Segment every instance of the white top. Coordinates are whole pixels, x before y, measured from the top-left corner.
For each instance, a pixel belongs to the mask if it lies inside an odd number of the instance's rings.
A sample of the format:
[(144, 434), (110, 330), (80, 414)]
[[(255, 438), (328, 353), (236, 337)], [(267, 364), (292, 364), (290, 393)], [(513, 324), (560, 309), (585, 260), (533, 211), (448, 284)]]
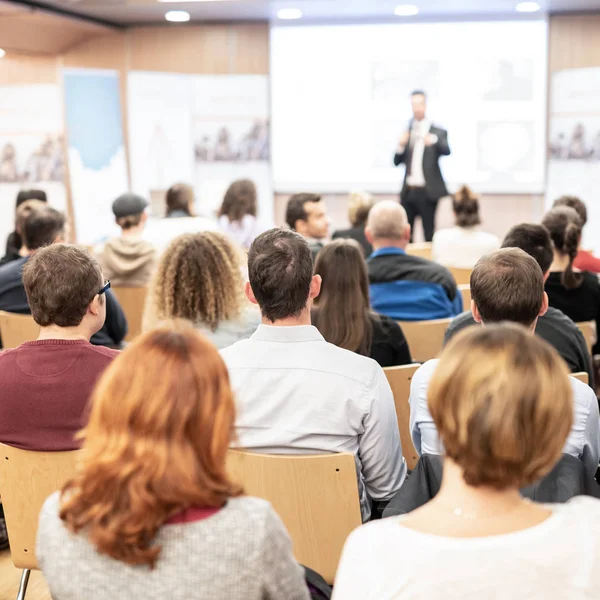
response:
[(237, 343), (221, 352), (228, 368), (237, 403), (237, 418), (236, 425), (239, 447), (267, 453), (304, 454), (351, 452), (356, 456), (359, 478), (359, 489), (363, 519), (370, 515), (370, 505), (367, 495), (376, 500), (390, 500), (406, 478), (406, 463), (403, 459), (392, 392), (382, 369), (374, 360), (337, 347), (325, 341), (314, 326), (281, 327), (261, 325), (251, 338)]
[(425, 147), (425, 138), (429, 132), (431, 127), (431, 122), (426, 119), (420, 121), (414, 120), (410, 134), (410, 144), (413, 148), (412, 152), (410, 173), (406, 181), (408, 185), (418, 187), (424, 187), (426, 184), (423, 168), (423, 158)]
[[(562, 452), (571, 455), (582, 460), (588, 477), (593, 478), (597, 470), (600, 457), (600, 417), (598, 403), (595, 393), (589, 386), (574, 378), (569, 376), (573, 393), (574, 417), (572, 427)], [(429, 384), (439, 360), (433, 359), (422, 365), (414, 375), (411, 384), (409, 401), (410, 405), (410, 428), (412, 441), (418, 454), (443, 454), (443, 446), (441, 442), (434, 422), (428, 408), (427, 395)]]
[(197, 325), (196, 327), (205, 337), (211, 341), (216, 348), (220, 350), (229, 346), (240, 340), (247, 339), (254, 333), (261, 322), (261, 316), (259, 311), (252, 308), (248, 308), (237, 318), (233, 320), (225, 321), (220, 322), (215, 331), (203, 325)]
[(232, 222), (225, 214), (218, 218), (218, 226), (222, 233), (226, 235), (237, 245), (248, 250), (256, 237), (268, 229), (269, 229), (254, 216), (247, 214), (239, 221)]
[(503, 535), (475, 538), (451, 538), (422, 533), (403, 527), (401, 523), (405, 516), (374, 521), (355, 530), (345, 544), (335, 583), (333, 600), (549, 600), (573, 600), (598, 598), (600, 594), (600, 501), (587, 497), (578, 497), (562, 505), (550, 505), (553, 514), (540, 524), (521, 531)]
[(433, 260), (447, 267), (462, 268), (468, 269), (473, 268), (478, 260), (483, 256), (500, 249), (500, 239), (496, 236), (482, 231), (476, 226), (467, 228), (457, 227), (439, 230), (434, 234), (432, 242), (432, 256)]
[(160, 255), (164, 252), (173, 239), (185, 233), (197, 233), (203, 231), (217, 231), (218, 227), (216, 221), (206, 217), (174, 217), (172, 218), (153, 218), (149, 219), (144, 229), (142, 237), (153, 245), (157, 250)]

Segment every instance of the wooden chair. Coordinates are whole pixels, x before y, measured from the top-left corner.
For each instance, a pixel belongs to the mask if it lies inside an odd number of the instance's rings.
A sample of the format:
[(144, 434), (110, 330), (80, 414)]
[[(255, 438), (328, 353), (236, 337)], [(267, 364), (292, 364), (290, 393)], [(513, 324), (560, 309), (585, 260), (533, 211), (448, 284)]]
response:
[(576, 373), (571, 373), (571, 376), (578, 380), (587, 385), (589, 385), (589, 376), (587, 372), (580, 372)]
[(451, 318), (425, 321), (406, 321), (398, 322), (408, 342), (413, 361), (421, 363), (437, 357), (442, 350), (445, 333), (449, 326), (452, 320)]
[(416, 364), (407, 365), (383, 368), (393, 393), (403, 453), (406, 462), (409, 469), (414, 470), (419, 457), (415, 449), (411, 438), (409, 421), (410, 417), (409, 397), (411, 381), (416, 371), (420, 365)]
[(240, 483), (247, 494), (268, 500), (283, 521), (291, 537), (295, 557), (298, 562), (318, 572), (331, 584), (333, 583), (344, 542), (352, 530), (361, 525), (361, 516), (355, 457), (350, 453), (319, 455), (266, 455), (231, 449), (228, 458), (228, 468), (233, 480)]
[(469, 284), (462, 284), (458, 285), (458, 289), (462, 296), (463, 304), (463, 311), (470, 311), (471, 301), (471, 292)]
[(406, 249), (406, 253), (413, 256), (417, 256), (431, 260), (432, 258), (432, 246), (431, 242), (422, 242), (420, 243), (414, 243), (408, 244)]
[(128, 322), (128, 333), (125, 340), (130, 342), (142, 333), (142, 322), (145, 304), (148, 291), (148, 287), (128, 287), (114, 286), (112, 289), (120, 304), (124, 312)]
[(597, 340), (597, 336), (596, 325), (595, 321), (589, 321), (585, 322), (575, 323), (582, 333), (585, 339), (590, 355), (592, 355), (593, 351), (592, 349), (595, 344)]
[(0, 488), (5, 517), (11, 548), (11, 555), (14, 566), (23, 571), (17, 600), (24, 600), (31, 569), (39, 569), (35, 555), (36, 539), (39, 514), (42, 506), (47, 497), (59, 489), (75, 474), (79, 451), (57, 452), (39, 452), (23, 450), (0, 444)]
[(457, 285), (470, 285), (470, 280), (471, 274), (473, 269), (467, 268), (468, 269), (462, 268), (458, 268), (450, 267), (449, 269), (453, 276), (455, 280)]
[(39, 325), (36, 324), (31, 315), (24, 315), (0, 311), (0, 335), (2, 339), (2, 344), (5, 349), (12, 348), (16, 348), (24, 342), (36, 340), (39, 335)]

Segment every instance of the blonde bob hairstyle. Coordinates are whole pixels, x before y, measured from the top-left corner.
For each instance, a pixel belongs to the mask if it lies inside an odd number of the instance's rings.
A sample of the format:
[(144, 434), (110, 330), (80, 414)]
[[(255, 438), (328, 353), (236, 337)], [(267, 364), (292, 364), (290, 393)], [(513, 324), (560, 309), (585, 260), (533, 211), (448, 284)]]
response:
[(445, 447), (446, 455), (461, 467), (465, 482), (472, 486), (490, 486), (497, 489), (520, 488), (535, 482), (548, 473), (559, 459), (573, 421), (573, 402), (568, 370), (564, 362), (550, 345), (521, 326), (504, 323), (470, 328), (454, 338), (443, 352), (429, 387), (428, 402), (431, 414)]

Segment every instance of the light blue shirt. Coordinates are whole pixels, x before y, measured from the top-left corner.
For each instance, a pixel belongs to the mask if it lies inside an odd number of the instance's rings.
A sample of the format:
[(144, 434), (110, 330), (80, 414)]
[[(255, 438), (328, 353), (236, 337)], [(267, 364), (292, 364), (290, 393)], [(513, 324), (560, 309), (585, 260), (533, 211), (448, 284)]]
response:
[(238, 446), (265, 453), (302, 454), (349, 452), (355, 455), (363, 521), (370, 516), (370, 498), (380, 501), (390, 500), (401, 486), (406, 476), (407, 468), (402, 454), (393, 395), (383, 370), (374, 360), (340, 348), (327, 342), (314, 326), (281, 327), (261, 325), (252, 336), (220, 351), (228, 368), (237, 408), (236, 430)]
[[(562, 452), (583, 460), (586, 473), (589, 477), (593, 477), (597, 471), (600, 457), (600, 417), (597, 397), (589, 386), (572, 377), (569, 377), (573, 392), (574, 418), (572, 427)], [(420, 367), (412, 379), (409, 402), (410, 406), (410, 428), (412, 441), (418, 454), (431, 454), (438, 455), (443, 454), (444, 450), (435, 425), (428, 408), (427, 395), (429, 384), (439, 360), (435, 359), (427, 362)]]

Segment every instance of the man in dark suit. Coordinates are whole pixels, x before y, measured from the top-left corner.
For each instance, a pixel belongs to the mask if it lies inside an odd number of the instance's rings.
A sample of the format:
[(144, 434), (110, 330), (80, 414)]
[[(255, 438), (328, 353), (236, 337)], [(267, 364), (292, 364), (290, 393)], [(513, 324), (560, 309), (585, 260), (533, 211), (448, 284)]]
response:
[(432, 241), (435, 224), (435, 215), (439, 199), (448, 194), (439, 164), (439, 158), (450, 154), (446, 130), (436, 127), (426, 117), (426, 94), (422, 91), (414, 91), (411, 96), (413, 117), (410, 121), (408, 130), (401, 136), (394, 158), (395, 167), (402, 163), (406, 165), (406, 169), (403, 187), (400, 194), (401, 204), (406, 209), (411, 231), (417, 214), (421, 217), (426, 241)]

